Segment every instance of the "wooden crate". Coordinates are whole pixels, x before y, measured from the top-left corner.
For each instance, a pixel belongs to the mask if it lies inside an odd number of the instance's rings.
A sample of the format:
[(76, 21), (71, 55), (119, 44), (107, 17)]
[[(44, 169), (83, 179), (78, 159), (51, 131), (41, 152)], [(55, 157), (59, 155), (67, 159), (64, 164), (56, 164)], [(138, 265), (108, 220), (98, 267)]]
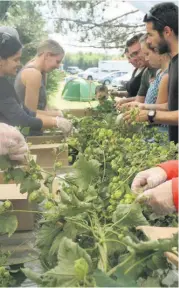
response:
[(82, 109), (75, 109), (63, 110), (63, 111), (68, 113), (72, 115), (81, 118), (79, 117), (90, 116), (92, 115), (92, 111), (88, 108), (84, 108)]
[[(15, 210), (21, 210), (30, 211), (34, 209), (36, 210), (36, 205), (29, 203), (27, 198), (29, 194), (25, 193), (24, 194), (20, 193), (20, 185), (12, 184), (0, 184), (0, 201), (10, 200), (12, 203), (14, 211)], [(33, 230), (35, 221), (35, 213), (25, 212), (14, 212), (14, 215), (16, 215), (18, 222), (17, 232), (18, 231), (22, 231)]]
[(47, 133), (47, 135), (40, 136), (30, 136), (26, 138), (26, 140), (27, 142), (35, 145), (38, 144), (46, 144), (46, 142), (52, 141), (52, 143), (61, 143), (61, 142), (64, 138), (62, 134), (54, 135), (48, 135), (50, 133)]
[[(30, 148), (31, 153), (37, 155), (37, 164), (41, 166), (44, 170), (48, 170), (52, 168), (56, 160), (57, 161), (63, 162), (62, 163), (63, 166), (68, 166), (68, 145), (66, 144), (38, 144), (36, 145), (32, 145)], [(54, 153), (54, 150), (58, 151), (57, 152), (57, 154)], [(63, 152), (59, 152), (62, 150), (63, 150)], [(57, 156), (58, 153), (58, 158)]]

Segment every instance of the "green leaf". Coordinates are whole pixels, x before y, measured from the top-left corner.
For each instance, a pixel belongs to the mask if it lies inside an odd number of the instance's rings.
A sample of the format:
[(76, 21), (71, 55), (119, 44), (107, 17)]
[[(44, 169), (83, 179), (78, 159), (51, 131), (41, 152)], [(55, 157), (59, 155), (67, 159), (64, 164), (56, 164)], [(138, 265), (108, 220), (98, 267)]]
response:
[(35, 283), (40, 284), (38, 285), (42, 284), (41, 277), (41, 275), (40, 274), (35, 272), (28, 268), (21, 268), (22, 272), (24, 273), (26, 277)]
[(58, 235), (55, 238), (51, 246), (48, 256), (48, 261), (50, 261), (52, 263), (56, 263), (58, 250), (61, 242), (64, 236), (65, 237), (69, 238), (74, 241), (77, 234), (77, 230), (74, 224), (68, 222), (64, 225), (63, 230), (64, 231), (60, 231)]
[(140, 278), (137, 282), (140, 287), (161, 287), (160, 283), (159, 278), (150, 277), (150, 276), (146, 279), (142, 279)]
[(6, 155), (0, 155), (0, 170), (5, 170), (11, 167), (12, 165), (10, 160), (8, 156)]
[(117, 282), (119, 287), (137, 287), (136, 281), (132, 278), (129, 274), (125, 275), (123, 269), (119, 268), (117, 268), (116, 272), (113, 274), (116, 278), (117, 276), (116, 282)]
[(17, 217), (14, 215), (10, 214), (2, 215), (1, 213), (0, 218), (0, 234), (5, 234), (7, 233), (9, 237), (14, 233), (17, 228), (18, 224)]
[(11, 175), (13, 179), (17, 184), (23, 182), (26, 172), (24, 171), (20, 168), (16, 168), (11, 171)]
[(121, 244), (122, 240), (120, 241), (117, 235), (113, 233), (113, 235), (111, 232), (107, 232), (105, 238), (106, 236), (107, 243), (106, 241), (108, 255), (110, 255), (114, 253), (114, 252), (123, 253), (126, 251), (126, 247), (125, 242), (123, 246), (122, 242)]
[(41, 187), (40, 183), (36, 182), (35, 180), (29, 179), (27, 178), (26, 180), (25, 178), (21, 184), (20, 188), (20, 192), (23, 193), (29, 192), (29, 193), (37, 190)]
[(28, 136), (30, 132), (30, 127), (24, 127), (20, 129), (20, 131), (24, 136)]
[(76, 181), (79, 187), (86, 189), (99, 175), (99, 171), (100, 163), (96, 160), (93, 159), (88, 161), (85, 158), (81, 153), (79, 156), (79, 160), (75, 163), (76, 173), (75, 172), (77, 180)]
[[(56, 226), (58, 225), (51, 223), (49, 224), (45, 224), (43, 225), (38, 233), (37, 238), (36, 244), (37, 246), (40, 250), (40, 256), (41, 258), (44, 262), (45, 263), (51, 267), (52, 267), (56, 264), (56, 260), (51, 257), (51, 259), (49, 259), (49, 256), (48, 251), (52, 249), (52, 245), (58, 234), (59, 236), (63, 227)], [(54, 262), (52, 261), (54, 260)]]
[(75, 271), (75, 261), (81, 258), (85, 259), (89, 267), (89, 271), (91, 270), (92, 264), (90, 256), (87, 254), (85, 250), (81, 248), (78, 244), (73, 242), (72, 240), (65, 237), (61, 240), (58, 252), (58, 265), (54, 268), (41, 275), (42, 283), (43, 286), (52, 287), (74, 287), (78, 285), (79, 281)]
[(83, 258), (81, 258), (77, 260), (76, 259), (74, 268), (75, 270), (75, 275), (79, 281), (83, 281), (84, 279), (87, 275), (89, 271), (89, 267), (87, 261)]
[(148, 225), (148, 222), (144, 216), (142, 212), (141, 206), (137, 203), (133, 204), (119, 204), (116, 209), (117, 210), (113, 213), (113, 217), (112, 218), (114, 223), (118, 222), (118, 225), (131, 227), (143, 225)]
[(96, 282), (96, 286), (99, 287), (119, 287), (118, 283), (103, 272), (101, 270), (97, 269), (94, 273), (93, 276)]

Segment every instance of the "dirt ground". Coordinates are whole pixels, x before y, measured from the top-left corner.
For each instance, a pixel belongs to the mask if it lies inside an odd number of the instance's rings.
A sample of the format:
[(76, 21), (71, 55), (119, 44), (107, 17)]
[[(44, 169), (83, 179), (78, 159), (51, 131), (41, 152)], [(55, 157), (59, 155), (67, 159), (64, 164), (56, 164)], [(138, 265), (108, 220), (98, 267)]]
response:
[(92, 107), (95, 107), (98, 103), (97, 101), (85, 102), (67, 101), (62, 98), (62, 92), (64, 85), (64, 83), (62, 82), (59, 83), (59, 88), (58, 92), (54, 95), (50, 97), (48, 104), (49, 108), (54, 108), (62, 110), (74, 108), (72, 109), (80, 109)]

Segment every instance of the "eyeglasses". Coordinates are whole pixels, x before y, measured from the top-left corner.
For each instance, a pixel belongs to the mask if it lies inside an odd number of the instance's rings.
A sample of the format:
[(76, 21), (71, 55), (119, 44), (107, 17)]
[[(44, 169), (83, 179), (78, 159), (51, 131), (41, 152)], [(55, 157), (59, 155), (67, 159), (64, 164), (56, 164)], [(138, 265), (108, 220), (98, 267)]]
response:
[(134, 57), (138, 56), (139, 52), (140, 54), (141, 49), (141, 47), (139, 50), (132, 52), (129, 56), (130, 59)]
[(168, 24), (165, 20), (161, 19), (158, 18), (153, 15), (152, 13), (148, 12), (144, 17), (144, 22), (146, 22), (150, 20), (151, 19), (153, 19), (160, 23), (162, 26), (168, 26)]

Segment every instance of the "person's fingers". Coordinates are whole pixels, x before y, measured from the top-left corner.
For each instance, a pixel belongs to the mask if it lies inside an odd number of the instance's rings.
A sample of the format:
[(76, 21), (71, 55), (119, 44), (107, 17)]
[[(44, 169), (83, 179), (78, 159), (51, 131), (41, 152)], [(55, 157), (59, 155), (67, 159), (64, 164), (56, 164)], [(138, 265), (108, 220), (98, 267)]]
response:
[(126, 111), (128, 112), (125, 112), (123, 118), (125, 122), (131, 123), (132, 122), (131, 118), (130, 111)]
[(151, 198), (153, 198), (153, 189), (149, 189), (151, 190), (146, 190), (146, 191), (140, 194), (139, 195), (137, 198), (137, 202), (142, 203), (148, 203), (146, 204), (151, 205)]
[(23, 162), (25, 159), (25, 154), (24, 153), (22, 154), (10, 154), (9, 157), (11, 160)]
[(144, 188), (147, 183), (147, 181), (146, 177), (142, 176), (137, 176), (136, 179), (135, 177), (131, 186), (131, 190), (134, 192), (136, 192), (140, 189)]

